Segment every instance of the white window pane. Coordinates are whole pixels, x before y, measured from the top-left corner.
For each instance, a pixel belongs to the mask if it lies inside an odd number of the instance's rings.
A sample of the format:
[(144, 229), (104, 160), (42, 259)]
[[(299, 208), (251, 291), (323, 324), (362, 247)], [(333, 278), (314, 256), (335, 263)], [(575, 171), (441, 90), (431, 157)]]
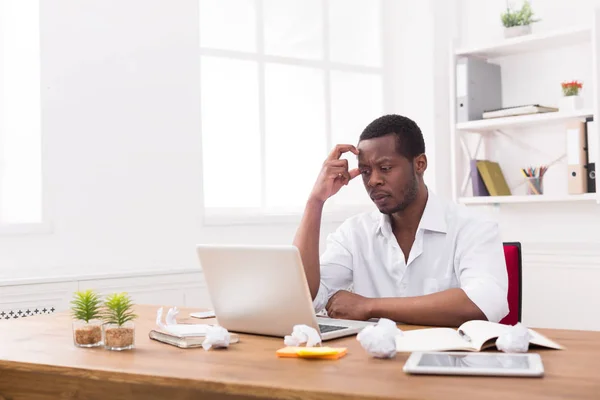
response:
[(1, 101), (0, 119), (2, 123), (0, 130), (2, 136), (0, 160), (0, 223), (32, 223), (41, 222), (42, 216), (41, 128), (40, 77), (39, 20), (37, 1), (2, 1), (1, 19), (2, 35), (0, 46), (0, 59), (2, 63), (0, 79)]
[(330, 55), (331, 61), (359, 65), (378, 67), (382, 66), (381, 35), (382, 37), (380, 0), (329, 0), (330, 40)]
[(307, 59), (323, 59), (323, 5), (322, 0), (264, 0), (264, 22), (265, 50), (266, 54)]
[(256, 11), (255, 0), (200, 0), (200, 5), (199, 9), (200, 17), (200, 43), (201, 47), (205, 47), (218, 49), (244, 51), (252, 52), (256, 51)]
[[(332, 71), (331, 77), (332, 136), (334, 144), (343, 143), (357, 144), (361, 133), (368, 124), (383, 114), (383, 87), (381, 75), (336, 71)], [(360, 176), (352, 181), (335, 196), (335, 202), (341, 204), (359, 204), (370, 203)], [(349, 160), (349, 169), (357, 168), (357, 160), (355, 155), (350, 153), (342, 157)]]
[(206, 208), (217, 207), (259, 207), (261, 203), (261, 182), (260, 143), (258, 101), (258, 68), (256, 62), (206, 57), (201, 57), (201, 102), (204, 197)]
[(266, 70), (266, 202), (268, 207), (285, 208), (304, 205), (326, 155), (326, 135), (324, 92), (324, 72), (318, 69), (272, 64), (267, 64)]

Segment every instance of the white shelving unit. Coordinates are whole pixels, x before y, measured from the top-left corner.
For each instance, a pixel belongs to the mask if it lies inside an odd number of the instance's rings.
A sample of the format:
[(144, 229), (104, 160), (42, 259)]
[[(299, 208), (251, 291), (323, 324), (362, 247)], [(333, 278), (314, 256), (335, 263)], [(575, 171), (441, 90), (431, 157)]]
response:
[[(486, 144), (485, 138), (506, 130), (560, 125), (575, 119), (585, 120), (589, 118), (600, 121), (599, 97), (600, 85), (600, 11), (597, 10), (591, 18), (591, 25), (574, 27), (550, 32), (536, 33), (508, 39), (482, 46), (463, 48), (451, 47), (450, 74), (450, 102), (451, 165), (452, 185), (454, 200), (462, 204), (475, 205), (491, 205), (537, 203), (584, 202), (593, 202), (600, 203), (600, 192), (575, 195), (563, 194), (565, 195), (509, 196), (468, 196), (466, 192), (470, 181), (468, 167), (461, 163), (460, 150), (469, 159), (476, 158), (482, 144)], [(592, 94), (593, 101), (591, 108), (572, 111), (563, 111), (456, 123), (456, 67), (457, 59), (462, 56), (471, 56), (488, 59), (556, 49), (579, 44), (589, 44), (591, 49), (592, 82), (587, 82), (588, 89)], [(468, 135), (479, 135), (475, 154), (471, 154), (465, 139)], [(595, 150), (600, 154), (600, 148)]]
[(486, 58), (493, 58), (544, 50), (576, 44), (590, 42), (592, 38), (592, 28), (588, 26), (580, 26), (571, 28), (549, 32), (537, 33), (508, 39), (486, 46), (467, 48), (462, 49), (458, 48), (453, 52), (458, 56), (464, 56), (468, 55)]
[(459, 198), (459, 202), (463, 204), (477, 204), (481, 205), (490, 204), (508, 204), (531, 203), (546, 203), (559, 202), (582, 201), (592, 202), (596, 200), (596, 193), (585, 193), (587, 194), (576, 195), (554, 196), (549, 195), (531, 196), (520, 196), (516, 195), (510, 196), (490, 196), (468, 197), (463, 197)]
[(465, 122), (456, 124), (456, 130), (461, 131), (482, 133), (491, 132), (499, 129), (506, 128), (517, 127), (521, 128), (525, 127), (540, 126), (547, 124), (561, 123), (574, 118), (586, 118), (595, 116), (593, 110), (589, 109), (582, 109), (569, 112), (554, 112), (517, 116), (474, 121)]

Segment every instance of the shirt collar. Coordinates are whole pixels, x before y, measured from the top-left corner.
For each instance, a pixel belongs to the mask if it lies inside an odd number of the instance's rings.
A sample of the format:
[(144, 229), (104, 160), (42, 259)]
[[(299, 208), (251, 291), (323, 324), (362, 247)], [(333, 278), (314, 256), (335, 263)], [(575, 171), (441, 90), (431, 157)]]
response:
[[(422, 229), (436, 232), (447, 233), (446, 212), (444, 205), (441, 199), (430, 190), (428, 188), (428, 199), (423, 214), (419, 223), (418, 230)], [(391, 225), (391, 221), (389, 216), (385, 214), (381, 214), (377, 227), (376, 233), (392, 234)]]

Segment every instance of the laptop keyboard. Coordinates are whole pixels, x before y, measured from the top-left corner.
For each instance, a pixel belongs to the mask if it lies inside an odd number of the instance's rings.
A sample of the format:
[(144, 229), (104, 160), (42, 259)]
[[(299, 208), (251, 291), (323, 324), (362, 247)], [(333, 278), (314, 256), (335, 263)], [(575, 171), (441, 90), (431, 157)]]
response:
[(347, 327), (343, 326), (337, 326), (329, 325), (319, 324), (319, 328), (321, 333), (326, 333), (340, 330), (344, 329), (347, 329)]

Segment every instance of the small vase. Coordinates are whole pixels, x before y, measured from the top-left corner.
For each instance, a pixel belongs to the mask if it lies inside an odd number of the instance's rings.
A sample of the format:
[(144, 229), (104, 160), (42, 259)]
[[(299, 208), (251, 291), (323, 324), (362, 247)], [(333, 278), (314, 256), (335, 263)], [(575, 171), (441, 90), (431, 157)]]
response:
[(560, 111), (570, 111), (577, 110), (582, 108), (583, 104), (582, 98), (578, 95), (572, 95), (570, 96), (564, 96), (560, 99), (559, 108)]
[(92, 347), (97, 347), (102, 345), (102, 321), (98, 320), (92, 320), (88, 322), (81, 320), (74, 320), (72, 324), (74, 345), (78, 347), (83, 347), (87, 348)]
[(117, 324), (105, 324), (102, 329), (105, 349), (119, 351), (133, 349), (135, 346), (135, 324), (131, 321), (129, 321), (120, 326)]
[(510, 38), (531, 34), (531, 25), (521, 25), (519, 26), (505, 27), (504, 32), (504, 37), (506, 38)]

